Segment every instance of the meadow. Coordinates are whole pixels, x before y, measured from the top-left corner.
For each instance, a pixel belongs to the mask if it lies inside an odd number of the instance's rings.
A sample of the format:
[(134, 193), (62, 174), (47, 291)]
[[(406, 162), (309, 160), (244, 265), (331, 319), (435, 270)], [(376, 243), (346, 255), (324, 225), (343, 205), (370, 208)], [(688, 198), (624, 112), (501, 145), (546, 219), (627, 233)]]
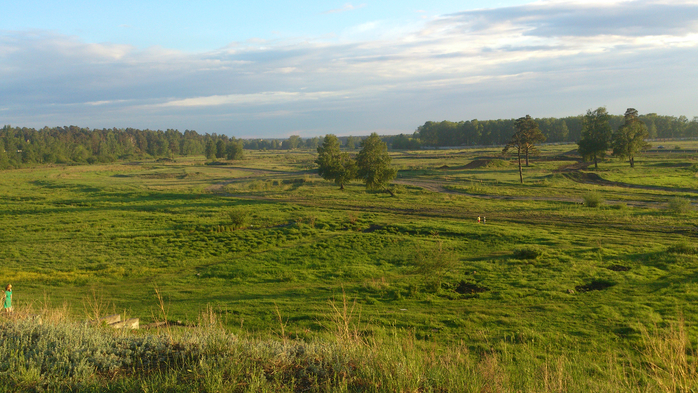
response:
[[(576, 145), (546, 145), (524, 170), (524, 184), (519, 184), (516, 163), (497, 148), (390, 152), (399, 174), (393, 185), (397, 195), (366, 191), (361, 183), (350, 183), (345, 190), (316, 176), (313, 151), (249, 152), (243, 161), (212, 163), (200, 157), (81, 166), (42, 166), (0, 172), (0, 258), (3, 262), (2, 285), (12, 283), (16, 310), (34, 314), (59, 309), (74, 321), (115, 313), (141, 318), (141, 324), (162, 320), (184, 325), (176, 335), (187, 337), (202, 327), (202, 314), (222, 332), (257, 343), (303, 343), (331, 357), (343, 350), (351, 363), (368, 358), (364, 371), (414, 362), (416, 379), (389, 386), (381, 376), (314, 380), (311, 390), (379, 391), (453, 391), (456, 381), (472, 383), (471, 391), (691, 391), (697, 382), (694, 352), (698, 330), (698, 154), (689, 152), (652, 150), (637, 157), (635, 169), (618, 159), (601, 162), (598, 169), (583, 164), (572, 152)], [(301, 391), (306, 387), (280, 380), (268, 390)], [(155, 390), (164, 383), (150, 374), (142, 381)], [(671, 142), (687, 150), (698, 148), (698, 141)], [(662, 345), (677, 349), (666, 357), (653, 349)], [(230, 391), (254, 391), (252, 384), (235, 385)], [(109, 387), (115, 391), (135, 389), (136, 383)], [(146, 337), (163, 332), (139, 331), (128, 337)], [(662, 372), (681, 368), (686, 378)], [(41, 371), (27, 386), (41, 386)], [(251, 355), (254, 359), (278, 359), (277, 355)], [(53, 382), (77, 390), (75, 382)]]

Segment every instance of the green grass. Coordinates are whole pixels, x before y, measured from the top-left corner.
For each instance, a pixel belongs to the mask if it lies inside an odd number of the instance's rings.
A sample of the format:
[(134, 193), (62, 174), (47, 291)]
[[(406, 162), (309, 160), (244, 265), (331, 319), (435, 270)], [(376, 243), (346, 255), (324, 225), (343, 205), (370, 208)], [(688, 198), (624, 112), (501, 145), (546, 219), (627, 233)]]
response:
[[(555, 171), (565, 162), (535, 160), (524, 170), (525, 184), (520, 186), (514, 164), (460, 170), (459, 168), (496, 150), (392, 153), (404, 182), (397, 197), (366, 191), (360, 183), (350, 183), (343, 192), (310, 172), (313, 155), (308, 152), (254, 153), (230, 166), (207, 166), (202, 158), (189, 158), (170, 163), (141, 162), (134, 164), (35, 168), (0, 172), (0, 257), (4, 262), (3, 280), (13, 284), (15, 306), (22, 310), (45, 300), (55, 308), (67, 302), (73, 319), (85, 318), (89, 298), (101, 298), (103, 312), (124, 312), (148, 322), (162, 318), (155, 290), (163, 295), (168, 319), (194, 323), (208, 307), (227, 331), (256, 338), (278, 337), (280, 314), (287, 336), (305, 341), (325, 340), (335, 335), (328, 325), (328, 302), (346, 295), (357, 302), (362, 336), (415, 340), (416, 348), (442, 350), (461, 345), (478, 365), (494, 347), (514, 380), (524, 375), (502, 351), (531, 351), (567, 362), (572, 357), (586, 367), (608, 367), (609, 355), (615, 368), (625, 360), (640, 361), (643, 329), (663, 328), (683, 318), (690, 346), (695, 344), (698, 303), (698, 254), (674, 251), (676, 243), (695, 243), (696, 210), (666, 215), (666, 202), (677, 191), (579, 183)], [(635, 170), (620, 162), (603, 162), (595, 173), (605, 180), (643, 186), (635, 173), (652, 177), (649, 187), (695, 188), (696, 173), (675, 165), (671, 155), (651, 154), (638, 158)], [(596, 210), (579, 204), (590, 189), (608, 202)], [(419, 181), (436, 181), (450, 193), (440, 193), (421, 188)], [(571, 146), (551, 146), (544, 156), (569, 151)], [(537, 258), (523, 258), (520, 250), (535, 250)], [(682, 198), (694, 203), (697, 195), (687, 190)], [(241, 224), (231, 219), (231, 211), (246, 218)], [(477, 216), (487, 216), (487, 224), (476, 224)], [(610, 384), (611, 370), (599, 377)]]

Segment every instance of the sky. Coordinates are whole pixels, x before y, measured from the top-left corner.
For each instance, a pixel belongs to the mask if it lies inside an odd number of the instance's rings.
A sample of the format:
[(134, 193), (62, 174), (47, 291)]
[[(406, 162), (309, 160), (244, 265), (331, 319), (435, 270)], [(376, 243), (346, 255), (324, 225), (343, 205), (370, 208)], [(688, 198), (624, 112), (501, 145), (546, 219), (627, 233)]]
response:
[(698, 117), (698, 0), (510, 1), (335, 1), (299, 0), (294, 2), (260, 1), (63, 1), (0, 1), (0, 119), (0, 123), (35, 128), (70, 125), (94, 128), (186, 129), (246, 138), (335, 135), (410, 134), (426, 121), (516, 118), (529, 114), (534, 117), (561, 117), (581, 114), (604, 105), (611, 114), (622, 114), (630, 106), (642, 113)]

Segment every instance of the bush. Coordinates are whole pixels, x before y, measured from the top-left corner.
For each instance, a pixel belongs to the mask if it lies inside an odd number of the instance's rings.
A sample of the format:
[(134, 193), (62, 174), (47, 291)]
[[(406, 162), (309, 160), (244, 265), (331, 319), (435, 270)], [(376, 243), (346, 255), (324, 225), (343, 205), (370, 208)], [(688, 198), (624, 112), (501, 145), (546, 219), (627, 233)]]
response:
[(600, 194), (594, 191), (587, 193), (583, 195), (584, 205), (587, 207), (596, 208), (601, 206), (604, 202), (604, 200)]
[(610, 209), (617, 210), (624, 210), (628, 208), (627, 204), (623, 203), (617, 203), (619, 204), (614, 204), (609, 206)]
[(668, 202), (668, 210), (675, 214), (681, 214), (686, 213), (692, 210), (693, 208), (689, 199), (681, 197), (673, 197)]
[(543, 250), (538, 247), (534, 246), (526, 246), (521, 248), (515, 249), (513, 253), (514, 258), (519, 259), (536, 259), (543, 255)]
[(243, 227), (247, 222), (248, 216), (248, 212), (240, 207), (235, 209), (231, 210), (227, 213), (234, 228), (237, 229)]

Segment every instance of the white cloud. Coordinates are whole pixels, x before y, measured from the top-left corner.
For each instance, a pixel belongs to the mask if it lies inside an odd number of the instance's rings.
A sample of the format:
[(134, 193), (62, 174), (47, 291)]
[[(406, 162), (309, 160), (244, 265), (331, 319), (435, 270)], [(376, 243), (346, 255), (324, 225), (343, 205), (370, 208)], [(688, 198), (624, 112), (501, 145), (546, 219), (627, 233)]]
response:
[(215, 95), (213, 96), (189, 98), (169, 101), (157, 106), (164, 107), (192, 107), (209, 106), (232, 105), (260, 105), (283, 104), (291, 102), (308, 101), (324, 99), (340, 96), (346, 93), (341, 92), (314, 92), (310, 93), (300, 92), (293, 92), (276, 91), (272, 92), (267, 92), (248, 94)]
[[(30, 126), (32, 121), (74, 124), (83, 119), (86, 126), (121, 126), (198, 129), (204, 132), (227, 132), (254, 127), (265, 135), (303, 128), (340, 133), (352, 128), (401, 129), (408, 132), (427, 120), (514, 117), (519, 109), (543, 115), (564, 115), (584, 112), (588, 107), (629, 101), (628, 106), (639, 100), (650, 106), (649, 111), (661, 112), (663, 107), (691, 116), (698, 82), (694, 64), (698, 61), (698, 3), (636, 0), (601, 3), (561, 1), (539, 2), (523, 6), (463, 12), (429, 19), (418, 26), (397, 26), (381, 21), (367, 22), (343, 34), (341, 40), (256, 41), (245, 44), (233, 43), (216, 51), (191, 54), (158, 47), (139, 49), (127, 45), (84, 43), (79, 38), (41, 31), (0, 33), (0, 103), (5, 121)], [(635, 89), (639, 83), (647, 86), (645, 91)]]

